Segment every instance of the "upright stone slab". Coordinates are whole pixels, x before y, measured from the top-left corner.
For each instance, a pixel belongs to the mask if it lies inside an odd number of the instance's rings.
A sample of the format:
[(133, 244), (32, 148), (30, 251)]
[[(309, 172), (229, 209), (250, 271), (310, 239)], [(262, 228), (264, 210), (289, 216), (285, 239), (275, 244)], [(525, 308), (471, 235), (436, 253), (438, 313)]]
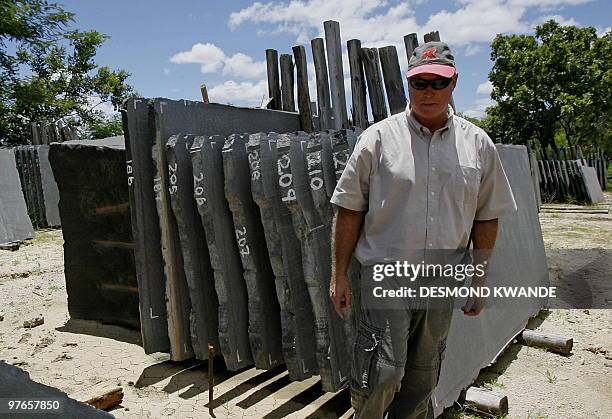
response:
[(140, 327), (138, 303), (138, 289), (135, 271), (132, 235), (128, 205), (129, 200), (125, 164), (125, 146), (122, 136), (110, 139), (77, 141), (55, 143), (50, 146), (49, 159), (60, 194), (60, 212), (64, 243), (64, 266), (68, 299), (68, 310), (72, 318), (94, 320), (133, 327)]
[(0, 244), (32, 238), (34, 234), (32, 224), (28, 214), (19, 176), (15, 161), (16, 152), (11, 149), (0, 149)]
[(123, 120), (126, 145), (126, 161), (127, 179), (130, 196), (131, 226), (135, 244), (135, 263), (138, 282), (141, 326), (144, 353), (170, 352), (165, 295), (165, 278), (161, 248), (161, 236), (154, 189), (153, 163), (151, 149), (155, 140), (154, 126), (150, 119), (149, 108), (146, 99), (132, 98), (125, 103), (124, 116)]
[(218, 322), (218, 301), (214, 284), (214, 277), (204, 233), (194, 197), (194, 188), (192, 164), (189, 150), (194, 140), (194, 135), (177, 135), (171, 137), (166, 146), (166, 152), (168, 161), (171, 205), (177, 224), (183, 260), (183, 266), (189, 290), (189, 298), (191, 303), (190, 324), (190, 336), (195, 355), (198, 359), (208, 359), (208, 345), (219, 346), (217, 326)]
[(581, 175), (585, 186), (588, 198), (590, 203), (595, 203), (602, 202), (604, 199), (603, 193), (597, 177), (597, 173), (593, 167), (584, 166), (580, 166)]
[(283, 363), (280, 315), (280, 309), (276, 293), (275, 281), (267, 249), (264, 245), (265, 239), (259, 210), (253, 201), (251, 190), (251, 175), (246, 147), (249, 139), (248, 133), (228, 136), (222, 152), (225, 184), (225, 196), (232, 214), (238, 248), (244, 271), (243, 275), (247, 288), (249, 316), (249, 334), (251, 350), (257, 368), (268, 369)]
[(317, 373), (317, 363), (315, 353), (316, 342), (314, 330), (314, 316), (303, 274), (300, 245), (294, 231), (290, 212), (283, 203), (284, 196), (281, 196), (279, 188), (279, 173), (282, 169), (277, 163), (277, 133), (251, 135), (248, 148), (252, 181), (252, 190), (253, 198), (260, 208), (262, 220), (272, 267), (276, 277), (276, 290), (281, 310), (283, 334), (283, 354), (291, 380), (303, 380)]
[(49, 227), (46, 220), (46, 209), (44, 199), (39, 161), (38, 154), (38, 146), (29, 146), (30, 153), (33, 167), (33, 180), (35, 191), (38, 216), (40, 223), (41, 228)]
[[(518, 210), (505, 214), (499, 219), (498, 234), (494, 250), (490, 260), (486, 286), (493, 287), (499, 286), (534, 287), (549, 285), (545, 250), (532, 183), (528, 157), (524, 146), (496, 144), (501, 161), (514, 195)], [(480, 370), (494, 362), (501, 352), (526, 325), (529, 318), (536, 315), (541, 308), (541, 300), (535, 299), (520, 299), (520, 307), (491, 307), (491, 303), (476, 317), (465, 316), (461, 310), (454, 310), (450, 329), (443, 358), (439, 381), (432, 398), (435, 416), (439, 415), (445, 407), (451, 406), (458, 398), (462, 390), (469, 386), (478, 375)]]
[(42, 189), (45, 207), (45, 214), (47, 226), (52, 227), (57, 227), (61, 225), (61, 222), (59, 212), (59, 191), (48, 159), (49, 151), (49, 146), (43, 145), (37, 147), (38, 151), (39, 165)]
[(227, 366), (231, 370), (237, 370), (253, 364), (249, 339), (248, 297), (237, 243), (234, 238), (236, 234), (231, 213), (225, 198), (222, 153), (226, 137), (220, 136), (197, 136), (193, 145), (191, 155), (198, 208), (204, 228), (215, 280), (215, 286), (219, 303), (218, 328), (220, 347)]

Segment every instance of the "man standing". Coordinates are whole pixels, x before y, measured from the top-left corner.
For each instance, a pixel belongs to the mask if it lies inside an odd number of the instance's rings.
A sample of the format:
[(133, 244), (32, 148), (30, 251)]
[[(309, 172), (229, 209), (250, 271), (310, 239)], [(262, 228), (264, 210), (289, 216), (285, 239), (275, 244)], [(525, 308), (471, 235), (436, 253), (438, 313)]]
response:
[[(332, 276), (330, 294), (338, 313), (343, 316), (352, 303), (352, 294), (346, 273), (352, 253), (362, 265), (360, 279), (363, 285), (372, 279), (374, 265), (391, 261), (415, 260), (415, 256), (426, 252), (467, 249), (471, 241), (481, 263), (486, 262), (495, 243), (499, 215), (517, 208), (494, 144), (484, 131), (455, 114), (449, 103), (458, 78), (452, 53), (444, 42), (429, 42), (415, 49), (409, 62), (407, 75), (410, 101), (405, 113), (396, 114), (370, 127), (362, 133), (342, 175), (331, 200), (337, 207), (333, 230)], [(391, 311), (369, 306), (368, 299), (362, 298), (351, 369), (351, 399), (356, 418), (432, 418), (430, 398), (437, 384), (451, 318), (452, 309), (438, 310), (411, 307), (409, 302)], [(484, 300), (470, 297), (462, 309), (466, 315), (477, 316), (483, 308)], [(473, 278), (471, 286), (484, 286), (484, 278)]]

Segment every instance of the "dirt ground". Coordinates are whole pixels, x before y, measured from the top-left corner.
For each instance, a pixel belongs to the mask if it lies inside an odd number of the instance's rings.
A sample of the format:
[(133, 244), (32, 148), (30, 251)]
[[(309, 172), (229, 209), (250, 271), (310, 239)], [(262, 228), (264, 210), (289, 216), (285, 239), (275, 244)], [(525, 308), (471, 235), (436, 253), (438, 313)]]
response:
[[(33, 380), (56, 387), (78, 400), (85, 400), (115, 386), (122, 386), (125, 393), (123, 404), (110, 412), (117, 417), (208, 417), (207, 362), (170, 362), (165, 354), (145, 355), (141, 347), (139, 332), (118, 327), (70, 319), (67, 308), (67, 297), (63, 272), (62, 230), (38, 231), (35, 238), (15, 252), (0, 251), (0, 319), (0, 359), (28, 371)], [(496, 363), (480, 373), (477, 383), (508, 397), (510, 409), (508, 418), (611, 418), (612, 412), (612, 309), (558, 310), (543, 311), (531, 321), (529, 327), (546, 333), (572, 337), (574, 344), (572, 355), (564, 356), (514, 343), (509, 346)], [(248, 369), (237, 373), (221, 372), (217, 374), (213, 404), (216, 417), (350, 417), (349, 399), (346, 391), (335, 394), (324, 393), (316, 377), (299, 383), (289, 382), (286, 370), (281, 368), (270, 371)], [(612, 214), (593, 214), (549, 212), (546, 208), (540, 215), (551, 276), (582, 269), (609, 281), (612, 276)], [(446, 418), (465, 418), (473, 416), (457, 407), (449, 409), (442, 415)], [(22, 323), (39, 315), (44, 317), (44, 324), (26, 330)], [(573, 249), (598, 249), (588, 253), (593, 260), (585, 260)], [(612, 193), (607, 191), (605, 203), (593, 208), (612, 208)]]

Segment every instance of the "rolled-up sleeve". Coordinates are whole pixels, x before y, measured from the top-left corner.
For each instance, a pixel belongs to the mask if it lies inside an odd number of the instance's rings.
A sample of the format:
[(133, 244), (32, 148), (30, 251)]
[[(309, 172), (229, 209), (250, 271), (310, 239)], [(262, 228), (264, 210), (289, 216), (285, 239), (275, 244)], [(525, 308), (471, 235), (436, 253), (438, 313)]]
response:
[(372, 152), (371, 143), (364, 132), (358, 141), (337, 184), (331, 199), (332, 204), (348, 209), (356, 211), (367, 211), (369, 198), (370, 178), (375, 160)]
[(496, 148), (491, 139), (484, 133), (481, 175), (481, 181), (478, 196), (477, 208), (475, 216), (475, 220), (483, 221), (495, 219), (509, 212), (517, 211), (517, 208), (513, 194)]

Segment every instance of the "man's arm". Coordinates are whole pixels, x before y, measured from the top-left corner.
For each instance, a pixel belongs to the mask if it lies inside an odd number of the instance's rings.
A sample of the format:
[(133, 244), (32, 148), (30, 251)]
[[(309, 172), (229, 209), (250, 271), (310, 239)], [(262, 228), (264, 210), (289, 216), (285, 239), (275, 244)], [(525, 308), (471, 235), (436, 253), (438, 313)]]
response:
[[(488, 268), (488, 263), (493, 249), (495, 245), (497, 233), (498, 219), (481, 221), (475, 220), (473, 224), (471, 235), (473, 243), (474, 255), (474, 265), (481, 264)], [(478, 316), (484, 307), (485, 300), (481, 298), (474, 298), (470, 297), (462, 309), (467, 316)], [(471, 287), (480, 287), (485, 285), (486, 277), (486, 267), (485, 269), (485, 275), (481, 277), (473, 276)]]
[(330, 285), (330, 295), (336, 311), (340, 317), (344, 318), (345, 310), (351, 307), (351, 292), (347, 274), (348, 267), (359, 236), (365, 213), (365, 212), (351, 210), (341, 207), (337, 207), (337, 211), (334, 217), (332, 228), (332, 275)]

